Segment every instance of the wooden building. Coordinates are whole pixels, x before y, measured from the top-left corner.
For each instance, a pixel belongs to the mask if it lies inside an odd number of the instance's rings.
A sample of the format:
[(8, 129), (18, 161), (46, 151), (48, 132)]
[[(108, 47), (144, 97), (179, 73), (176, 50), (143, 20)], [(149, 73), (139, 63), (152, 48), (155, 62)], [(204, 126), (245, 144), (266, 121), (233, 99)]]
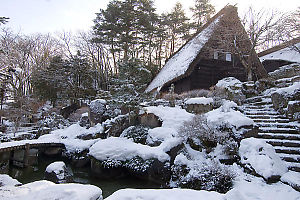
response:
[[(180, 93), (191, 90), (198, 89), (207, 89), (216, 84), (221, 79), (227, 77), (234, 77), (242, 81), (247, 81), (247, 71), (241, 60), (246, 60), (249, 56), (251, 47), (251, 43), (245, 30), (239, 19), (236, 7), (229, 5), (221, 10), (204, 25), (198, 33), (193, 37), (175, 53), (168, 60), (165, 65), (149, 85), (145, 91), (146, 92), (151, 92), (155, 91), (162, 92), (167, 91), (171, 84), (175, 84), (175, 92)], [(259, 60), (255, 52), (254, 55), (252, 53), (252, 70), (254, 77), (258, 78), (265, 77), (267, 74)]]
[(280, 67), (286, 65), (294, 63), (300, 63), (300, 37), (298, 37), (274, 47), (271, 48), (259, 53), (258, 55), (267, 72), (271, 72), (276, 70)]

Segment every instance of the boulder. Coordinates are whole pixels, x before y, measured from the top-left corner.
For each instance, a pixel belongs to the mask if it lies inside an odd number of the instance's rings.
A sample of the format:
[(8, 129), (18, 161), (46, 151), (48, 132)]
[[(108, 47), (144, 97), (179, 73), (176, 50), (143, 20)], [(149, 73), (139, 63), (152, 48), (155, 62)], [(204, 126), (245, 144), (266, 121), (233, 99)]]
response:
[(47, 166), (47, 167), (45, 171), (45, 179), (51, 181), (55, 183), (69, 183), (73, 181), (72, 172), (68, 169), (67, 168), (64, 162), (60, 161), (56, 161), (58, 162), (54, 162)]
[(277, 110), (281, 113), (283, 114), (284, 110), (282, 109), (286, 108), (287, 104), (288, 106), (288, 101), (286, 97), (282, 94), (276, 92), (274, 93), (273, 93), (271, 97), (273, 105), (275, 109), (276, 110)]
[(245, 170), (254, 175), (262, 177), (269, 183), (271, 183), (279, 181), (281, 176), (286, 173), (288, 169), (284, 161), (282, 161), (280, 157), (276, 154), (275, 150), (272, 145), (268, 144), (264, 141), (256, 138), (248, 138), (242, 140), (240, 144), (239, 151), (239, 155), (241, 159), (241, 163)]
[(205, 113), (212, 110), (213, 108), (213, 99), (211, 98), (202, 97), (198, 97), (196, 98), (191, 98), (186, 101), (184, 106), (188, 112), (192, 113), (199, 114)]
[(102, 99), (96, 99), (91, 102), (89, 106), (89, 116), (92, 127), (93, 126), (98, 123), (102, 123), (105, 119), (104, 120), (103, 114), (105, 113), (106, 109), (106, 101)]
[(63, 107), (60, 111), (60, 115), (62, 115), (66, 120), (70, 115), (70, 114), (74, 112), (81, 107), (80, 106), (80, 105), (76, 103), (73, 103), (75, 104), (71, 104), (70, 106)]
[(92, 175), (102, 179), (116, 179), (124, 177), (127, 175), (127, 171), (126, 170), (122, 165), (123, 163), (120, 161), (108, 160), (104, 161), (100, 161), (91, 156), (90, 158), (91, 162), (91, 169)]
[(88, 113), (84, 113), (84, 115), (83, 113), (79, 121), (79, 124), (81, 127), (85, 127), (89, 128), (90, 126), (90, 122), (89, 118)]
[(119, 137), (123, 131), (131, 125), (129, 119), (130, 119), (128, 114), (126, 115), (120, 115), (117, 117), (110, 120), (108, 120), (103, 123), (104, 127), (104, 131), (107, 136)]
[(162, 162), (157, 159), (153, 158), (145, 160), (141, 158), (138, 156), (135, 157), (129, 160), (125, 161), (124, 165), (128, 171), (130, 175), (134, 176), (141, 179), (154, 182), (160, 184), (165, 184), (170, 180), (171, 176), (171, 172), (170, 163), (168, 162)]
[(300, 121), (300, 101), (290, 101), (288, 104), (287, 108), (287, 112), (286, 113), (287, 117), (293, 120), (297, 120)]
[(140, 125), (141, 124), (143, 125), (151, 128), (160, 127), (162, 126), (162, 122), (159, 117), (152, 113), (144, 113), (139, 116)]

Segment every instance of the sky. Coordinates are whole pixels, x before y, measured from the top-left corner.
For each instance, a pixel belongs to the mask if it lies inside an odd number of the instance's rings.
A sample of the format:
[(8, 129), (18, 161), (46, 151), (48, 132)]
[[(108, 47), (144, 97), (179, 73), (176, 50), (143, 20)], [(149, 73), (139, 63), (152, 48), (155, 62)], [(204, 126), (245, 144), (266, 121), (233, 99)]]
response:
[[(101, 8), (105, 9), (109, 0), (0, 0), (0, 16), (10, 17), (9, 21), (6, 25), (0, 27), (8, 27), (14, 30), (14, 31), (26, 34), (41, 33), (52, 33), (66, 31), (70, 31), (75, 32), (80, 30), (87, 31), (90, 29), (93, 24), (93, 20), (96, 16), (95, 13), (99, 12), (100, 7)], [(300, 0), (218, 0), (211, 0), (211, 2), (215, 7), (217, 12), (228, 3), (233, 5), (237, 3), (240, 15), (252, 4), (257, 10), (263, 8), (270, 9), (276, 9), (284, 12), (293, 11), (298, 7), (300, 7)], [(155, 0), (155, 5), (158, 13), (166, 12), (170, 11), (177, 1), (181, 3), (188, 14), (189, 9), (193, 4), (195, 0)]]

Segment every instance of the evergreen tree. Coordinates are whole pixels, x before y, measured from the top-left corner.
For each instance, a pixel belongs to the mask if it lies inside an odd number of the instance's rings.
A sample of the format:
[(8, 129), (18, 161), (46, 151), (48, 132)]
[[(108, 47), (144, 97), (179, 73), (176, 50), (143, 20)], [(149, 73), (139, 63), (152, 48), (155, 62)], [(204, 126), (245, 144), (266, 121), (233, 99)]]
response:
[(46, 100), (50, 100), (53, 106), (55, 106), (57, 100), (60, 99), (65, 99), (67, 95), (65, 92), (68, 91), (69, 87), (68, 88), (67, 74), (65, 62), (60, 56), (55, 56), (57, 57), (52, 58), (50, 62), (50, 65), (45, 68), (40, 68), (35, 70), (32, 75), (31, 79), (34, 90), (36, 95), (42, 99)]
[(167, 26), (170, 39), (170, 54), (173, 54), (175, 51), (175, 49), (183, 44), (183, 42), (189, 38), (189, 34), (190, 28), (189, 20), (186, 16), (181, 3), (178, 2), (169, 14), (163, 16), (166, 26)]
[(0, 17), (0, 25), (3, 24), (7, 23), (9, 18), (5, 17)]
[(97, 95), (96, 94), (96, 90), (93, 83), (94, 83), (93, 77), (97, 72), (96, 70), (92, 70), (88, 63), (86, 58), (78, 51), (77, 55), (73, 56), (69, 61), (67, 61), (68, 68), (66, 68), (69, 92), (68, 93), (69, 98), (74, 102), (79, 98), (86, 98)]
[(193, 21), (193, 25), (194, 29), (198, 31), (201, 27), (202, 26), (207, 22), (211, 15), (215, 13), (215, 9), (213, 5), (211, 3), (210, 5), (210, 0), (195, 0), (194, 3), (194, 7), (192, 7), (189, 9), (193, 12), (193, 16), (192, 18), (194, 22)]

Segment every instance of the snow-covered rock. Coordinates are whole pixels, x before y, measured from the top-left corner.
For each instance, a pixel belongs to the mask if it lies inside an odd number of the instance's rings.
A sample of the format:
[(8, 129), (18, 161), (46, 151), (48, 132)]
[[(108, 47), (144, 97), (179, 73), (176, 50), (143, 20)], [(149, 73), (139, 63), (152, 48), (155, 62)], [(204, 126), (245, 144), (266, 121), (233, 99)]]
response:
[(91, 185), (73, 184), (75, 183), (65, 184), (56, 184), (49, 181), (37, 181), (19, 186), (8, 186), (0, 187), (0, 196), (1, 200), (52, 200), (56, 199), (63, 200), (102, 200), (102, 193), (101, 189), (95, 186)]
[[(0, 187), (7, 186), (14, 186), (22, 184), (18, 181), (19, 180), (14, 179), (8, 175), (6, 174), (0, 174)], [(0, 196), (1, 198), (1, 194)]]
[(209, 111), (212, 110), (213, 106), (213, 99), (211, 98), (201, 97), (197, 97), (195, 98), (191, 98), (185, 101), (186, 110), (189, 112), (195, 113), (198, 114), (204, 113)]
[[(254, 132), (250, 134), (255, 134), (254, 127), (254, 121), (243, 114), (240, 111), (234, 110), (237, 106), (237, 104), (231, 101), (224, 101), (222, 106), (205, 114), (206, 118), (207, 116), (207, 121), (213, 126), (221, 127), (228, 126), (233, 129), (233, 131), (237, 138), (240, 138), (242, 134), (243, 136), (248, 137), (248, 133), (252, 132)], [(249, 131), (243, 128), (246, 128), (251, 130)]]
[(64, 183), (71, 182), (73, 181), (72, 174), (67, 168), (64, 162), (60, 161), (56, 161), (58, 162), (54, 162), (48, 165), (45, 172), (45, 179), (56, 183)]
[(98, 123), (104, 122), (103, 115), (107, 109), (106, 108), (106, 101), (102, 99), (97, 99), (92, 101), (91, 102), (89, 106), (90, 110), (90, 117), (89, 115), (92, 125), (94, 125)]
[(237, 79), (233, 77), (227, 77), (223, 79), (222, 79), (217, 82), (216, 87), (222, 88), (233, 89), (238, 88), (238, 89), (242, 87), (242, 82)]
[(272, 145), (268, 144), (264, 141), (259, 139), (253, 138), (248, 138), (242, 140), (240, 144), (239, 153), (241, 159), (241, 163), (245, 165), (245, 167), (254, 169), (256, 173), (263, 177), (265, 179), (269, 181), (278, 181), (280, 177), (288, 171), (287, 167), (285, 164), (276, 153)]
[(107, 159), (114, 160), (125, 161), (133, 158), (134, 157), (138, 156), (146, 160), (146, 159), (155, 158), (163, 162), (164, 161), (168, 160), (169, 158), (168, 154), (165, 153), (161, 147), (152, 147), (145, 145), (135, 143), (131, 140), (126, 138), (113, 137), (109, 137), (109, 138), (102, 140), (100, 140), (93, 145), (89, 150), (89, 154), (98, 160), (102, 161)]

